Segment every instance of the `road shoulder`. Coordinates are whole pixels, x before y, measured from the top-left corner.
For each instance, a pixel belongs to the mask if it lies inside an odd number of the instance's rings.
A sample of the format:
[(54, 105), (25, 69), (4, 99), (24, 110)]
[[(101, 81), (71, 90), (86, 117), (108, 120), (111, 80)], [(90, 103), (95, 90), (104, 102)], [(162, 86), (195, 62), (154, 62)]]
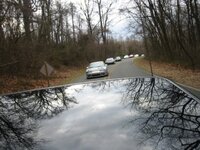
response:
[[(0, 95), (3, 94), (21, 91), (34, 89), (48, 87), (48, 83), (47, 78), (41, 75), (40, 76), (36, 78), (32, 76), (16, 76), (0, 75)], [(71, 83), (77, 78), (84, 74), (85, 68), (84, 66), (76, 67), (69, 67), (63, 66), (63, 67), (57, 70), (56, 69), (56, 74), (51, 75), (48, 79), (49, 79), (49, 86), (54, 86)]]
[[(196, 95), (199, 99), (200, 97), (200, 70), (196, 70), (194, 73), (191, 69), (183, 68), (183, 67), (172, 64), (170, 64), (159, 62), (152, 61), (152, 67), (154, 75), (155, 75), (167, 78), (175, 82), (190, 92), (194, 95)], [(149, 61), (144, 58), (135, 58), (133, 61), (135, 65), (149, 72), (150, 72)]]

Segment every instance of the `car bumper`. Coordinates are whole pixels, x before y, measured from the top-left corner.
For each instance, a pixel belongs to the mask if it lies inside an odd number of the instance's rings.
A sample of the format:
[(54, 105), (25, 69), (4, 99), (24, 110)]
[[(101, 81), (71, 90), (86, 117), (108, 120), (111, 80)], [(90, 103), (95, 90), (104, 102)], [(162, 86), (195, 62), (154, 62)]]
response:
[(91, 78), (100, 77), (107, 76), (108, 74), (108, 72), (106, 71), (103, 72), (101, 71), (97, 72), (94, 72), (86, 73), (87, 78)]
[(111, 64), (115, 64), (115, 62), (106, 62), (106, 64), (109, 64), (107, 65)]

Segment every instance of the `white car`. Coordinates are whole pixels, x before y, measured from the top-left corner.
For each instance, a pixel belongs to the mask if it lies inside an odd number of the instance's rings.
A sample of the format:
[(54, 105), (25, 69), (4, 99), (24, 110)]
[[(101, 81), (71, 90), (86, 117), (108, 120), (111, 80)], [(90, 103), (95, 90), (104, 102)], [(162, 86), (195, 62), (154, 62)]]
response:
[(125, 59), (129, 58), (129, 56), (127, 55), (125, 55), (124, 58)]
[(131, 54), (130, 53), (129, 58), (133, 58), (134, 56), (135, 55)]
[(107, 64), (115, 64), (115, 62), (114, 58), (107, 58), (105, 62)]
[(121, 57), (119, 56), (118, 55), (115, 59), (115, 61), (121, 61)]
[(139, 57), (139, 54), (135, 54), (134, 57)]
[(89, 65), (86, 69), (86, 77), (87, 79), (95, 77), (99, 77), (108, 76), (108, 68), (106, 64), (102, 61), (96, 61), (98, 62), (93, 62), (89, 64)]

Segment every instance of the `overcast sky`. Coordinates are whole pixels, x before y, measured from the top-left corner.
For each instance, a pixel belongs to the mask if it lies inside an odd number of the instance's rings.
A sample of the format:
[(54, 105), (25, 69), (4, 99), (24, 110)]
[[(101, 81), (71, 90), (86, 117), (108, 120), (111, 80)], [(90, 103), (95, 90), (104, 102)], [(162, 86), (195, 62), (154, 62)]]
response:
[[(114, 1), (118, 1), (113, 4), (113, 10), (109, 18), (112, 20), (111, 25), (110, 23), (109, 29), (111, 30), (112, 34), (113, 37), (116, 38), (126, 38), (126, 37), (131, 35), (131, 34), (128, 29), (128, 22), (124, 15), (120, 15), (119, 13), (119, 9), (123, 7), (128, 5), (128, 1), (130, 0), (116, 0)], [(60, 0), (64, 3), (68, 3), (72, 2), (78, 6), (79, 7), (82, 2), (83, 4), (84, 0)], [(112, 1), (110, 0), (102, 0), (102, 2), (109, 3)], [(93, 10), (96, 11), (98, 10)]]

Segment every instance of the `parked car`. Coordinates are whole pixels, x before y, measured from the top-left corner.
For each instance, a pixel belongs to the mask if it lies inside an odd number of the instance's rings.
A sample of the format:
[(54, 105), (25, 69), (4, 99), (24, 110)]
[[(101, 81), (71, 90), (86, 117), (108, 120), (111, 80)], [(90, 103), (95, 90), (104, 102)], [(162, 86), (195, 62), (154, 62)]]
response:
[(127, 55), (125, 55), (124, 58), (125, 59), (129, 58), (129, 56)]
[(93, 62), (89, 64), (89, 65), (86, 69), (86, 75), (87, 79), (91, 78), (96, 77), (108, 76), (108, 68), (106, 64), (102, 61), (96, 61), (98, 62)]
[(129, 58), (133, 58), (134, 56), (135, 55), (131, 54), (130, 53)]
[(135, 54), (134, 57), (139, 57), (139, 54)]
[(121, 57), (119, 56), (118, 55), (115, 59), (115, 61), (121, 61)]
[(51, 149), (56, 150), (132, 150), (147, 150), (191, 149), (200, 150), (199, 142), (200, 136), (200, 100), (173, 82), (164, 78), (152, 77), (146, 78), (140, 77), (138, 78), (125, 78), (72, 84), (21, 92), (19, 93), (13, 93), (6, 95), (0, 95), (0, 131), (1, 135), (0, 142), (0, 149), (18, 150), (31, 149), (47, 150)]
[(105, 61), (106, 64), (115, 64), (115, 62), (114, 58), (107, 58)]

